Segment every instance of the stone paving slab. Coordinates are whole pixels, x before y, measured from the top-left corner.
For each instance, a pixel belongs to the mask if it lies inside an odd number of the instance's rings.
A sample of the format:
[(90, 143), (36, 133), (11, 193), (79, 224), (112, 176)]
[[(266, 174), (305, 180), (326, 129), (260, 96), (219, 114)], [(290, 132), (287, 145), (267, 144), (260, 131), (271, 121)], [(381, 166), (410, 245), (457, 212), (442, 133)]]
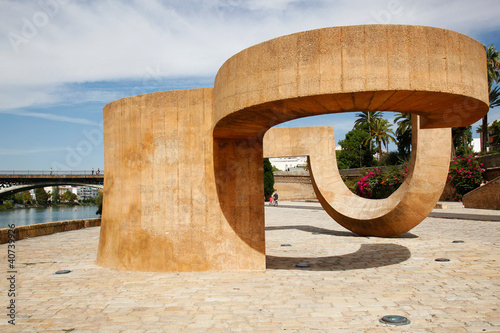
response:
[[(0, 300), (4, 313), (0, 318), (0, 332), (294, 332), (500, 332), (500, 223), (428, 218), (409, 233), (398, 238), (388, 239), (357, 236), (339, 226), (323, 211), (315, 209), (274, 208), (266, 206), (267, 272), (150, 273), (117, 271), (97, 266), (95, 262), (100, 227), (85, 229), (16, 241), (16, 304), (17, 314), (15, 327), (7, 323), (8, 288), (7, 273), (7, 244), (0, 245), (2, 272)], [(412, 322), (406, 326), (388, 326), (379, 322), (380, 317), (392, 314), (407, 316)], [(54, 271), (69, 269), (72, 273), (55, 276)], [(295, 268), (298, 263), (310, 264), (309, 268)], [(436, 262), (435, 258), (449, 258), (450, 262)], [(460, 239), (465, 243), (452, 243)]]

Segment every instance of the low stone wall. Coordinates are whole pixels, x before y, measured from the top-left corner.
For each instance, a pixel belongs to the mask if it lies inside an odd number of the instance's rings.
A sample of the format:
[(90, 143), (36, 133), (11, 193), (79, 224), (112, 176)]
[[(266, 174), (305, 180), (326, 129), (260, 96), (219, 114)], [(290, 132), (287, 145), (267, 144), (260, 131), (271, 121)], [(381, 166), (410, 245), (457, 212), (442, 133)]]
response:
[[(277, 191), (279, 195), (279, 200), (288, 201), (296, 200), (317, 201), (311, 181), (309, 171), (274, 171), (275, 184), (274, 187)], [(365, 170), (369, 171), (373, 168), (360, 168), (356, 169), (350, 169), (340, 170), (341, 176), (349, 178), (356, 178), (361, 176)], [(378, 167), (383, 171), (387, 167)]]
[[(57, 233), (60, 232), (75, 230), (90, 227), (101, 226), (101, 218), (96, 218), (94, 219), (84, 219), (67, 221), (63, 221), (43, 223), (16, 227), (15, 230), (16, 240), (18, 240)], [(10, 229), (6, 228), (7, 229), (0, 229), (0, 244), (8, 243), (9, 237), (8, 233)]]
[(486, 169), (486, 170), (483, 176), (485, 180), (489, 181), (493, 181), (496, 178), (500, 176), (500, 154), (491, 154), (489, 155), (484, 155), (479, 157), (480, 162), (483, 163), (483, 168)]
[(279, 171), (274, 173), (275, 182), (274, 186), (279, 196), (279, 200), (289, 201), (294, 200), (317, 200), (314, 190), (312, 186), (310, 177), (308, 171), (299, 171), (279, 172)]
[(455, 201), (455, 197), (457, 196), (457, 190), (453, 187), (449, 178), (448, 177), (446, 184), (439, 200), (440, 201)]
[(500, 177), (499, 177), (480, 187), (464, 195), (462, 199), (462, 202), (466, 208), (491, 209), (496, 210), (500, 210)]

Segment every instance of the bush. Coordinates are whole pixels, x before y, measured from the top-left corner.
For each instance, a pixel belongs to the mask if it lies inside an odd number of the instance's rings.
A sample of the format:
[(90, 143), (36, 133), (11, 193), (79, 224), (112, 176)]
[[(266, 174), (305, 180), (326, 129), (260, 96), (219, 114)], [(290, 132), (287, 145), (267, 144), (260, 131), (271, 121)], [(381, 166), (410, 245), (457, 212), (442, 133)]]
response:
[(13, 209), (14, 208), (13, 204), (9, 201), (4, 201), (6, 202), (2, 205), (0, 205), (0, 211), (4, 211)]
[(356, 194), (364, 198), (377, 199), (381, 199), (389, 197), (403, 182), (408, 172), (408, 167), (405, 163), (403, 166), (398, 166), (388, 169), (384, 173), (377, 167), (373, 168), (373, 171), (364, 171), (364, 174), (357, 183)]
[(385, 154), (383, 155), (381, 161), (380, 160), (378, 164), (381, 165), (396, 165), (400, 163), (401, 163), (399, 156), (397, 152), (391, 152), (387, 154)]
[(455, 200), (461, 201), (462, 197), (467, 193), (480, 186), (483, 180), (483, 175), (484, 169), (482, 169), (483, 164), (479, 162), (480, 161), (471, 154), (466, 157), (456, 156), (451, 163), (449, 173), (449, 178), (453, 187), (458, 191)]
[(95, 202), (98, 207), (98, 210), (96, 212), (97, 215), (102, 215), (102, 209), (103, 199), (103, 195), (101, 192), (97, 198), (96, 198)]
[(275, 191), (274, 186), (275, 180), (274, 182), (273, 168), (268, 158), (264, 158), (264, 192), (265, 199), (268, 200), (269, 198), (273, 193)]

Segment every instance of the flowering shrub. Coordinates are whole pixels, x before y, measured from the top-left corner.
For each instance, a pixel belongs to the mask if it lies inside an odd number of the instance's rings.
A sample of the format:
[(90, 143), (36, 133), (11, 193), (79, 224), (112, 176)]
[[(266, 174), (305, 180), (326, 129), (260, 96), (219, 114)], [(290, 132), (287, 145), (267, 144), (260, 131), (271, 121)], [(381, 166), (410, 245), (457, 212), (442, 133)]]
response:
[(380, 177), (380, 173), (370, 172), (364, 175), (358, 182), (358, 187), (359, 195), (363, 197), (369, 198), (372, 196), (373, 190), (376, 185), (378, 182), (378, 178)]
[(449, 178), (453, 187), (458, 191), (455, 200), (461, 201), (463, 195), (480, 186), (482, 182), (484, 169), (482, 168), (483, 164), (480, 163), (472, 154), (466, 157), (456, 156), (451, 163), (449, 173)]
[(373, 168), (373, 171), (364, 171), (364, 174), (357, 183), (357, 187), (355, 189), (355, 193), (366, 198), (379, 199), (386, 198), (389, 196), (401, 185), (408, 173), (408, 167), (406, 164), (401, 167), (397, 167), (389, 169), (385, 172), (383, 172), (377, 167)]

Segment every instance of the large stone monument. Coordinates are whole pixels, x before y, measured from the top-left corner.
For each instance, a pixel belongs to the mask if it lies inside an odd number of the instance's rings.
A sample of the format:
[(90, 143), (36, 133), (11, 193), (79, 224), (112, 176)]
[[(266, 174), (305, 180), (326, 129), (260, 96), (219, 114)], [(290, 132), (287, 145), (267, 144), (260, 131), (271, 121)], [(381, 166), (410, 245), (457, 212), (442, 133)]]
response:
[(392, 195), (385, 199), (373, 200), (360, 197), (352, 193), (343, 182), (337, 166), (335, 154), (334, 133), (332, 127), (279, 128), (269, 129), (264, 138), (264, 157), (308, 156), (311, 180), (316, 196), (325, 210), (333, 219), (346, 228), (360, 235), (386, 237), (394, 237), (404, 234), (425, 219), (437, 203), (446, 183), (450, 161), (451, 143), (451, 129), (420, 129), (418, 116), (414, 116), (412, 124), (412, 154), (408, 174), (403, 183)]
[[(426, 194), (432, 184), (420, 181), (427, 176), (441, 183), (443, 162), (432, 160), (439, 154), (447, 155), (449, 130), (426, 131), (433, 128), (446, 128), (469, 125), (482, 117), (489, 110), (485, 51), (481, 44), (466, 36), (452, 31), (421, 26), (369, 25), (320, 29), (281, 37), (251, 47), (230, 58), (219, 70), (213, 88), (161, 92), (129, 97), (108, 104), (104, 109), (105, 165), (104, 203), (101, 232), (97, 260), (98, 264), (116, 269), (150, 271), (265, 270), (265, 256), (263, 186), (263, 136), (270, 127), (291, 119), (320, 114), (356, 111), (390, 111), (409, 112), (419, 116), (419, 134), (424, 133), (413, 158), (413, 178), (384, 203), (369, 202), (347, 194), (345, 203), (338, 205), (335, 191), (341, 185), (328, 167), (336, 165), (315, 164), (316, 146), (307, 147), (308, 136), (303, 147), (311, 160), (317, 192), (322, 194), (322, 204), (336, 221), (358, 233), (393, 237), (409, 229), (400, 219), (410, 217), (413, 222), (426, 216), (430, 198)], [(434, 172), (430, 167), (435, 163), (439, 170)], [(292, 142), (300, 143), (301, 138), (296, 136)]]

